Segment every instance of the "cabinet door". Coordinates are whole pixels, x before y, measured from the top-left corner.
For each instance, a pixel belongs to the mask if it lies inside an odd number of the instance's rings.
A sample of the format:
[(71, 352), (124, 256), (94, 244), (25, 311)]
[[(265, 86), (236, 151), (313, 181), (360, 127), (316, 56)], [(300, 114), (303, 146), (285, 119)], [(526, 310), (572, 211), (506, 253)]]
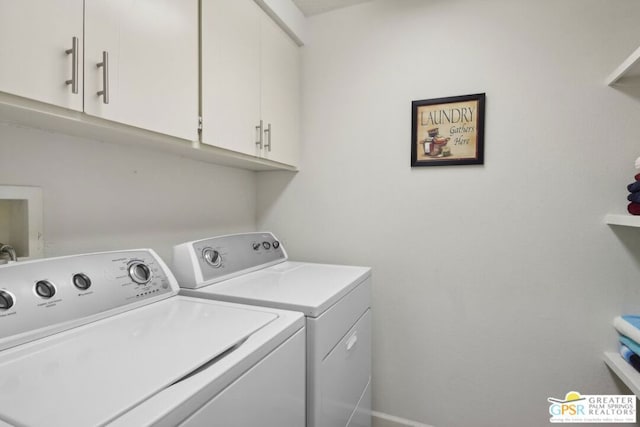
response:
[[(0, 0), (0, 91), (76, 110), (82, 111), (82, 72), (83, 0)], [(77, 53), (78, 68), (77, 79), (78, 94), (72, 93), (72, 86), (64, 83), (72, 78), (73, 67), (72, 55), (64, 53), (68, 49), (72, 49), (72, 37), (78, 38)]]
[(296, 166), (298, 159), (299, 134), (300, 78), (300, 61), (299, 48), (291, 38), (273, 21), (265, 15), (262, 24), (262, 85), (262, 117), (267, 126), (271, 124), (270, 135), (270, 149), (264, 150), (264, 157), (280, 162)]
[[(198, 0), (93, 0), (85, 2), (85, 112), (95, 116), (181, 138), (192, 140), (197, 140), (198, 91)], [(108, 55), (108, 73), (96, 64), (103, 63), (103, 51)], [(104, 95), (97, 95), (107, 87), (108, 104)]]
[(261, 151), (256, 142), (262, 133), (256, 128), (260, 122), (260, 20), (263, 13), (253, 0), (208, 0), (202, 2), (201, 20), (202, 30), (202, 111), (203, 121), (202, 142), (208, 144), (259, 157)]

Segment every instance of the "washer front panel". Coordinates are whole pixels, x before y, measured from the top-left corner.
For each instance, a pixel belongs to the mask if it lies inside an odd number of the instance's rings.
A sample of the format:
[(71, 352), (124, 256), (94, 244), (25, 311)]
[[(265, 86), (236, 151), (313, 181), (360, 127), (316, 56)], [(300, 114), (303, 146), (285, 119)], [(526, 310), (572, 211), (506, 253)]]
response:
[[(65, 324), (132, 304), (141, 305), (176, 294), (174, 279), (164, 269), (162, 261), (150, 250), (137, 250), (133, 251), (110, 252), (37, 260), (29, 262), (8, 264), (0, 267), (0, 291), (11, 296), (11, 306), (0, 309), (0, 349), (30, 340), (26, 337), (44, 329), (53, 333), (58, 326), (63, 329)], [(132, 276), (130, 272), (138, 269), (149, 272), (148, 282)]]

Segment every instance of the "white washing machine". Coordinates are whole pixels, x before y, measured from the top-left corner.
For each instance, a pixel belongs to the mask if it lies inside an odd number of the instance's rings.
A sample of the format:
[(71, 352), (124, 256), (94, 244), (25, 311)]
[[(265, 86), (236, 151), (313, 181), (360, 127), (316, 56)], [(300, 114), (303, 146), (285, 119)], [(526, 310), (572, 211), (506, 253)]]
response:
[(307, 336), (307, 427), (367, 427), (371, 425), (371, 312), (370, 308), (371, 268), (296, 262), (289, 261), (283, 246), (271, 233), (262, 232), (222, 236), (184, 243), (174, 247), (173, 270), (185, 295), (303, 312), (306, 318)]
[(276, 309), (253, 307), (180, 296), (175, 279), (159, 257), (152, 250), (137, 250), (89, 254), (16, 263), (0, 266), (0, 426), (62, 426), (66, 427), (111, 426), (172, 426), (269, 427), (300, 426), (305, 425), (305, 340), (304, 317), (298, 313)]

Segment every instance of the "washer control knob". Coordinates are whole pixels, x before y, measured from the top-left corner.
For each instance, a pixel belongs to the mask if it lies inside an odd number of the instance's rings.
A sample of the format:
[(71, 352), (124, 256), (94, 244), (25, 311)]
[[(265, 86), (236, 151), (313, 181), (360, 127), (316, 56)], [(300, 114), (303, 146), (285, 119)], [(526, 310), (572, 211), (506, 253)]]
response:
[(92, 283), (90, 278), (86, 275), (82, 273), (78, 273), (73, 276), (72, 281), (75, 287), (81, 290), (86, 290), (90, 287)]
[(261, 245), (260, 243), (256, 242), (255, 241), (252, 245), (253, 250), (256, 251), (260, 249)]
[(271, 248), (271, 244), (269, 242), (265, 241), (262, 244), (263, 248), (267, 250)]
[(272, 245), (274, 249), (278, 249), (280, 245), (280, 242), (276, 240), (272, 242)]
[(128, 272), (130, 277), (135, 283), (140, 284), (145, 284), (151, 281), (152, 275), (150, 270), (148, 266), (142, 262), (137, 261), (130, 264), (128, 268)]
[(15, 302), (13, 296), (9, 293), (3, 290), (0, 290), (0, 310), (7, 310), (11, 308), (14, 304)]
[(208, 247), (202, 250), (202, 255), (206, 262), (211, 266), (215, 268), (219, 268), (222, 262), (222, 258), (219, 252), (212, 248)]
[(42, 280), (35, 283), (35, 291), (37, 295), (45, 299), (48, 299), (54, 296), (56, 292), (54, 285), (50, 282), (46, 280)]

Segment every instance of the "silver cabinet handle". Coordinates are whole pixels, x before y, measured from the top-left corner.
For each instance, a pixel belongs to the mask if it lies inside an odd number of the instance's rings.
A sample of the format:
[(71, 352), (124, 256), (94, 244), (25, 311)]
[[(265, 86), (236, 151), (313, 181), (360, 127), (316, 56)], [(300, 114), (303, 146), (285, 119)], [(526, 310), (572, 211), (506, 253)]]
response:
[(271, 152), (271, 123), (269, 123), (267, 127), (268, 128), (264, 130), (264, 132), (267, 136), (267, 142), (264, 146), (268, 149), (269, 152)]
[(97, 64), (97, 68), (103, 67), (103, 90), (97, 92), (97, 96), (103, 96), (103, 104), (109, 104), (109, 73), (108, 52), (103, 50), (102, 55), (102, 62)]
[(72, 39), (72, 45), (71, 49), (64, 50), (67, 55), (72, 54), (72, 76), (70, 80), (65, 81), (66, 85), (72, 85), (72, 94), (78, 94), (78, 69), (79, 65), (78, 48), (78, 38), (74, 36)]
[(259, 125), (255, 127), (255, 128), (257, 132), (257, 137), (256, 146), (257, 144), (261, 150), (263, 147), (263, 136), (262, 138), (263, 130), (263, 120), (260, 120)]

